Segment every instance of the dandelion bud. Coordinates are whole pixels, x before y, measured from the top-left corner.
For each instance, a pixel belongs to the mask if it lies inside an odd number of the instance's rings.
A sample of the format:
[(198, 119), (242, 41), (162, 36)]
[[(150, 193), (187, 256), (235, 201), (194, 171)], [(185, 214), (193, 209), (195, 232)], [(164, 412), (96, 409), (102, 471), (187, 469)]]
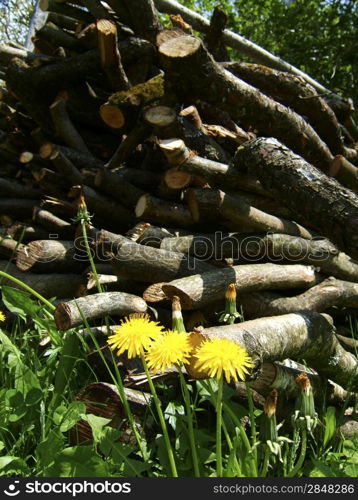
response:
[(172, 329), (178, 332), (186, 332), (186, 331), (181, 310), (181, 305), (179, 297), (175, 296), (172, 299)]
[(296, 378), (296, 383), (299, 388), (299, 393), (296, 400), (295, 409), (296, 410), (293, 419), (294, 423), (300, 427), (306, 427), (310, 432), (314, 429), (317, 423), (317, 414), (315, 410), (314, 397), (312, 387), (309, 379), (306, 374), (300, 373)]
[(221, 314), (219, 318), (219, 322), (230, 324), (233, 324), (237, 318), (241, 319), (241, 315), (238, 312), (236, 306), (236, 289), (235, 284), (229, 284), (226, 291), (225, 296), (225, 311)]

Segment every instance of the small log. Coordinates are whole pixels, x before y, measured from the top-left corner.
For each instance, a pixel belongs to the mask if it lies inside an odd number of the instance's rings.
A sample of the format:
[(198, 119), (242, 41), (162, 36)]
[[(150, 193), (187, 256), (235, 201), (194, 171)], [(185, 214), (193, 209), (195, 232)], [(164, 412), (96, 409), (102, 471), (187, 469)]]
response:
[(33, 212), (32, 219), (34, 222), (39, 224), (54, 235), (57, 235), (62, 237), (67, 236), (68, 238), (74, 234), (74, 229), (72, 224), (39, 207), (34, 207)]
[(50, 158), (53, 163), (66, 181), (70, 186), (84, 183), (83, 182), (83, 176), (71, 161), (59, 150), (55, 150), (52, 154)]
[(231, 157), (214, 139), (205, 133), (204, 129), (199, 129), (183, 116), (177, 116), (176, 112), (171, 108), (166, 106), (154, 106), (147, 109), (144, 113), (144, 118), (147, 123), (152, 126), (154, 134), (163, 139), (167, 139), (173, 137), (178, 137), (185, 141), (188, 147), (196, 151), (199, 155), (212, 160), (227, 163)]
[(102, 67), (105, 72), (112, 87), (116, 91), (123, 90), (127, 90), (130, 86), (128, 79), (123, 68), (120, 54), (118, 48), (118, 43), (117, 28), (115, 23), (107, 19), (98, 19), (96, 24), (97, 26), (98, 42), (101, 64)]
[(112, 169), (120, 167), (128, 158), (132, 154), (136, 147), (144, 141), (147, 137), (149, 133), (148, 126), (144, 123), (138, 121), (133, 127), (126, 137), (122, 141), (109, 161), (106, 165), (106, 169)]
[(138, 188), (134, 185), (124, 179), (123, 176), (119, 175), (104, 168), (103, 168), (97, 172), (94, 183), (96, 188), (115, 199), (121, 202), (125, 207), (134, 208), (140, 197), (145, 194), (144, 190)]
[[(149, 285), (146, 283), (140, 282), (118, 276), (111, 274), (102, 274), (98, 268), (98, 264), (96, 267), (98, 273), (98, 278), (99, 282), (106, 292), (118, 291), (140, 296), (142, 295), (145, 289)], [(86, 288), (88, 292), (97, 291), (97, 280), (94, 276), (92, 272), (86, 273)]]
[(16, 252), (23, 247), (23, 244), (17, 241), (10, 237), (6, 237), (0, 236), (0, 254), (2, 258), (11, 259), (17, 258), (16, 257)]
[(102, 5), (102, 3), (96, 0), (83, 0), (84, 5), (95, 19), (110, 19), (111, 15), (107, 9)]
[(32, 170), (32, 174), (43, 191), (45, 193), (48, 195), (56, 196), (61, 198), (66, 195), (66, 183), (61, 175), (47, 168), (43, 168), (39, 170)]
[(128, 279), (147, 282), (170, 281), (177, 278), (199, 273), (208, 272), (214, 269), (209, 263), (202, 262), (191, 256), (185, 256), (181, 254), (138, 244), (134, 242), (125, 242), (120, 245), (117, 253), (113, 258), (111, 262), (115, 273)]
[(353, 258), (358, 259), (358, 221), (357, 217), (358, 203), (358, 197), (348, 189), (344, 188), (335, 180), (325, 175), (273, 138), (261, 138), (247, 143), (239, 148), (233, 160), (233, 164), (239, 172), (256, 176), (265, 188), (270, 189), (272, 194), (277, 197), (304, 221), (309, 226), (315, 229), (335, 243), (342, 251), (346, 251)]
[(56, 100), (50, 107), (50, 110), (54, 125), (57, 133), (68, 146), (78, 150), (86, 154), (91, 155), (89, 150), (83, 139), (78, 132), (71, 121), (66, 108), (66, 96), (61, 94)]
[[(329, 316), (312, 312), (303, 312), (292, 314), (286, 314), (281, 316), (267, 317), (249, 321), (243, 323), (205, 329), (202, 333), (208, 338), (228, 338), (245, 348), (250, 356), (259, 363), (272, 362), (287, 359), (304, 359), (320, 374), (325, 376), (343, 387), (349, 387), (354, 391), (358, 391), (358, 377), (357, 373), (358, 361), (352, 354), (345, 351), (341, 346), (335, 336), (333, 322)], [(335, 364), (331, 365), (334, 358)]]
[(39, 6), (41, 10), (55, 13), (69, 17), (81, 22), (90, 23), (93, 18), (89, 12), (81, 8), (79, 8), (64, 2), (60, 3), (55, 0), (39, 0)]
[(135, 208), (135, 213), (136, 217), (151, 223), (158, 223), (170, 226), (187, 227), (192, 226), (194, 222), (188, 208), (184, 204), (171, 203), (155, 197), (149, 194), (145, 194), (139, 199)]
[(23, 243), (39, 239), (48, 239), (49, 236), (47, 231), (43, 227), (35, 225), (30, 226), (26, 224), (19, 223), (15, 223), (6, 229), (6, 234), (19, 241)]
[(78, 27), (79, 23), (76, 19), (57, 13), (52, 12), (48, 12), (46, 21), (49, 23), (53, 24), (62, 29), (73, 32), (74, 33)]
[(95, 232), (94, 241), (95, 246), (102, 249), (102, 251), (111, 254), (115, 254), (118, 252), (119, 248), (122, 243), (130, 241), (129, 239), (122, 235), (113, 233), (109, 231), (103, 229)]
[(245, 317), (250, 318), (255, 318), (267, 316), (273, 316), (301, 311), (305, 310), (310, 311), (323, 312), (331, 307), (336, 306), (358, 307), (358, 284), (345, 281), (337, 280), (331, 277), (306, 291), (302, 294), (292, 297), (284, 297), (281, 295), (270, 292), (262, 292), (239, 296), (238, 301), (243, 308)]
[(300, 265), (282, 265), (267, 263), (269, 264), (255, 264), (235, 266), (219, 269), (203, 274), (199, 274), (175, 280), (162, 286), (163, 291), (167, 297), (179, 296), (183, 309), (196, 309), (219, 300), (223, 298), (227, 286), (232, 283), (236, 284), (237, 293), (243, 293), (251, 291), (270, 289), (308, 288), (315, 285), (318, 279), (313, 267)]
[(75, 149), (60, 145), (49, 142), (42, 142), (39, 151), (40, 157), (45, 160), (50, 159), (53, 154), (57, 151), (59, 151), (75, 165), (78, 169), (87, 168), (96, 170), (103, 167), (103, 162), (100, 160), (92, 156), (92, 154), (89, 155)]
[(87, 264), (84, 260), (84, 255), (79, 253), (72, 241), (45, 240), (31, 241), (27, 246), (17, 252), (16, 264), (19, 269), (23, 271), (30, 270), (34, 272), (45, 273), (56, 272), (81, 272)]
[(153, 0), (122, 0), (122, 2), (126, 8), (131, 20), (130, 24), (137, 34), (153, 43), (155, 43), (157, 35), (161, 28), (161, 24)]
[(135, 218), (131, 211), (119, 203), (98, 193), (97, 191), (88, 186), (78, 187), (80, 186), (74, 186), (70, 192), (70, 196), (78, 198), (81, 193), (83, 194), (87, 206), (90, 212), (92, 212), (105, 220), (112, 221), (119, 229), (128, 230), (135, 222)]
[(210, 22), (210, 26), (205, 38), (204, 41), (209, 51), (213, 56), (215, 60), (220, 61), (228, 61), (229, 57), (228, 53), (222, 39), (224, 30), (225, 30), (228, 18), (227, 14), (223, 11), (220, 7), (216, 6), (212, 14)]
[(70, 51), (75, 52), (81, 51), (81, 47), (77, 39), (73, 36), (63, 30), (55, 24), (51, 22), (47, 22), (46, 24), (42, 26), (39, 30), (36, 30), (36, 34), (33, 40), (36, 42), (38, 40), (46, 42), (52, 47), (62, 47)]
[[(42, 295), (46, 298), (51, 298), (56, 297), (61, 299), (63, 298), (77, 296), (82, 292), (83, 286), (83, 277), (79, 274), (61, 274), (57, 273), (43, 274), (36, 274), (29, 272), (20, 271), (15, 265), (7, 261), (0, 261), (0, 270), (3, 271), (20, 280)], [(22, 286), (14, 284), (11, 280), (1, 279), (1, 284), (14, 287), (22, 290)]]
[(54, 315), (56, 326), (59, 330), (67, 330), (83, 323), (82, 316), (89, 321), (103, 317), (107, 315), (117, 315), (122, 316), (134, 313), (146, 313), (147, 306), (143, 299), (134, 295), (118, 292), (106, 292), (91, 295), (67, 302), (62, 302), (57, 305)]
[(151, 102), (162, 98), (164, 94), (164, 83), (162, 75), (158, 75), (144, 83), (139, 84), (125, 91), (121, 91), (116, 93), (111, 96), (108, 102), (100, 107), (100, 114), (104, 122), (109, 126), (113, 128), (122, 128), (125, 126), (129, 130), (138, 119), (141, 108)]
[[(159, 48), (165, 73), (166, 81), (180, 98), (188, 95), (205, 100), (219, 106), (230, 114), (234, 120), (239, 120), (247, 127), (252, 126), (264, 135), (267, 130), (267, 123), (270, 122), (270, 133), (308, 161), (327, 172), (333, 157), (327, 146), (309, 124), (302, 117), (283, 105), (266, 96), (256, 89), (222, 69), (212, 58), (198, 38), (188, 36), (184, 36), (164, 42)], [(208, 75), (210, 75), (210, 85), (208, 81)]]
[(205, 222), (206, 218), (205, 213), (213, 214), (219, 213), (225, 218), (229, 220), (231, 230), (239, 231), (243, 226), (251, 228), (258, 231), (263, 231), (288, 234), (294, 236), (299, 236), (303, 238), (312, 239), (313, 233), (294, 222), (268, 214), (248, 204), (241, 198), (228, 195), (222, 191), (210, 189), (194, 189), (192, 188), (186, 191), (186, 197), (194, 222)]
[(269, 195), (269, 191), (264, 190), (258, 181), (252, 177), (246, 176), (239, 173), (238, 169), (222, 163), (203, 158), (198, 156), (187, 148), (184, 142), (180, 139), (174, 139), (161, 140), (159, 143), (160, 148), (164, 153), (170, 164), (179, 166), (178, 170), (207, 180), (212, 185), (234, 190), (238, 188), (247, 191), (260, 194)]

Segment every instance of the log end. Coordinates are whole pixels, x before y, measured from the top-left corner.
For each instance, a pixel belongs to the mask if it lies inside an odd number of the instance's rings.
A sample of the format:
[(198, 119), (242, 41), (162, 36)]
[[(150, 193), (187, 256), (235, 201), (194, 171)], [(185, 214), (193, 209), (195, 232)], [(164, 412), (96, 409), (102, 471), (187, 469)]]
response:
[(123, 127), (125, 123), (125, 119), (123, 114), (121, 110), (116, 106), (111, 104), (105, 103), (100, 108), (100, 115), (105, 124), (114, 129), (119, 129)]
[(72, 327), (71, 316), (71, 307), (65, 302), (60, 302), (57, 306), (54, 312), (54, 316), (56, 328), (62, 331), (68, 330)]
[(190, 185), (192, 178), (190, 174), (179, 170), (178, 167), (172, 167), (165, 172), (164, 179), (165, 183), (168, 187), (172, 189), (179, 190), (184, 188)]
[(170, 298), (171, 300), (175, 296), (179, 297), (182, 308), (182, 309), (187, 310), (191, 310), (197, 308), (197, 305), (195, 306), (191, 298), (183, 291), (179, 289), (174, 285), (172, 285), (169, 283), (162, 283), (161, 286), (162, 292), (166, 298)]
[(192, 55), (197, 52), (201, 45), (201, 40), (193, 36), (187, 35), (188, 36), (183, 36), (172, 38), (163, 43), (159, 47), (159, 53), (169, 58), (184, 58)]
[(161, 283), (156, 283), (149, 286), (143, 293), (143, 297), (146, 302), (159, 302), (166, 299), (167, 298), (165, 293), (164, 292), (162, 286), (167, 283), (159, 282)]
[(149, 125), (156, 127), (166, 127), (170, 125), (175, 122), (176, 118), (176, 112), (171, 108), (167, 106), (154, 106), (145, 111), (144, 115), (144, 119), (146, 120)]
[(141, 196), (138, 201), (135, 208), (135, 214), (138, 218), (142, 216), (146, 211), (148, 204), (149, 204), (150, 196), (149, 194), (145, 194)]

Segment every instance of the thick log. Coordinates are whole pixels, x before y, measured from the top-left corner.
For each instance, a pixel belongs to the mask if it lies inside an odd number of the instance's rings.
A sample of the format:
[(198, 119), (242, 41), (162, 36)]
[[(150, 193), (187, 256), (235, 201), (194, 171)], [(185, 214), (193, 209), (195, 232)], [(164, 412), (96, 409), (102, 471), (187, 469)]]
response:
[(97, 23), (98, 43), (101, 65), (105, 72), (114, 91), (127, 90), (130, 86), (128, 79), (123, 68), (120, 54), (118, 48), (118, 43), (117, 28), (115, 23), (106, 19), (98, 19)]
[(27, 246), (17, 252), (16, 264), (19, 269), (23, 271), (31, 271), (40, 273), (63, 272), (75, 272), (79, 273), (85, 268), (87, 264), (85, 255), (76, 249), (72, 241), (45, 240), (31, 241)]
[(70, 51), (77, 52), (83, 50), (77, 39), (73, 36), (67, 32), (63, 30), (55, 24), (51, 22), (47, 22), (47, 23), (37, 30), (34, 39), (36, 47), (36, 41), (38, 40), (47, 42), (52, 47), (61, 47)]
[(268, 214), (250, 205), (239, 196), (231, 196), (219, 190), (207, 189), (194, 189), (192, 188), (186, 191), (186, 199), (194, 221), (197, 222), (205, 222), (207, 213), (212, 214), (218, 213), (228, 220), (230, 225), (230, 229), (234, 231), (242, 231), (242, 227), (248, 227), (254, 230), (288, 234), (294, 236), (311, 239), (313, 236), (312, 232), (294, 222)]
[[(344, 350), (334, 334), (333, 320), (329, 316), (311, 312), (302, 312), (278, 316), (261, 318), (243, 323), (204, 329), (203, 334), (209, 338), (227, 338), (239, 344), (246, 349), (250, 356), (259, 363), (270, 362), (287, 359), (305, 359), (312, 368), (316, 369), (318, 373), (325, 376), (343, 387), (349, 387), (354, 391), (358, 391), (358, 377), (357, 373), (358, 363), (357, 358)], [(336, 360), (334, 365), (332, 359)]]
[(292, 74), (256, 64), (251, 64), (240, 62), (223, 63), (223, 67), (248, 83), (258, 88), (264, 93), (290, 107), (300, 114), (307, 117), (322, 139), (329, 147), (334, 155), (344, 154), (344, 146), (338, 121), (333, 111), (326, 102), (308, 82), (302, 78)]
[(54, 214), (39, 207), (35, 207), (33, 210), (32, 220), (36, 223), (40, 224), (43, 227), (54, 236), (54, 235), (61, 236), (63, 240), (65, 235), (68, 238), (74, 234), (74, 229), (72, 224), (54, 215)]
[(331, 307), (336, 306), (358, 307), (358, 284), (345, 281), (337, 280), (331, 277), (301, 294), (293, 297), (284, 297), (281, 295), (270, 292), (261, 292), (245, 295), (238, 295), (238, 302), (242, 305), (245, 317), (250, 318), (254, 318), (279, 315), (305, 310), (310, 311), (323, 312)]
[[(266, 133), (268, 124), (270, 124), (270, 133), (308, 161), (327, 172), (333, 159), (332, 155), (328, 148), (311, 126), (299, 115), (290, 109), (263, 94), (258, 90), (221, 68), (219, 64), (214, 61), (198, 38), (185, 36), (167, 41), (159, 47), (165, 72), (166, 84), (177, 93), (179, 97), (183, 98), (189, 95), (195, 98), (200, 98), (219, 106), (230, 114), (234, 120), (239, 120), (247, 127), (255, 127), (262, 135)], [(210, 74), (210, 85), (207, 79)]]
[(0, 215), (8, 215), (17, 218), (22, 219), (31, 218), (31, 214), (34, 207), (38, 204), (39, 200), (35, 200), (18, 198), (0, 198)]
[(270, 189), (272, 194), (278, 198), (311, 227), (315, 229), (335, 243), (341, 250), (346, 252), (354, 258), (358, 259), (358, 197), (333, 179), (328, 177), (296, 155), (273, 138), (261, 138), (247, 143), (239, 148), (233, 160), (233, 166), (240, 172), (255, 175), (266, 189)]
[[(15, 265), (7, 261), (0, 261), (0, 270), (6, 272), (12, 276), (20, 280), (47, 298), (57, 297), (58, 298), (63, 298), (77, 296), (82, 293), (83, 285), (83, 277), (79, 274), (61, 274), (57, 273), (43, 274), (35, 274), (33, 273), (20, 271)], [(14, 284), (11, 280), (1, 279), (1, 284), (17, 288), (22, 289), (20, 285)]]
[(10, 236), (16, 240), (20, 241), (23, 243), (39, 239), (48, 239), (49, 235), (47, 231), (42, 227), (37, 225), (29, 225), (21, 223), (16, 223), (6, 228), (6, 235)]
[(111, 262), (115, 273), (126, 278), (146, 282), (170, 281), (177, 278), (210, 271), (214, 269), (209, 263), (203, 262), (190, 256), (138, 244), (134, 242), (125, 242), (120, 245), (117, 253), (113, 258)]
[(134, 313), (146, 313), (147, 306), (143, 299), (134, 295), (118, 292), (106, 292), (91, 295), (67, 302), (62, 302), (57, 305), (54, 315), (56, 327), (61, 330), (67, 330), (84, 322), (82, 316), (90, 321), (109, 315), (117, 315), (122, 316)]
[(135, 210), (136, 217), (151, 223), (157, 223), (177, 227), (189, 227), (195, 224), (188, 208), (182, 204), (172, 203), (155, 197), (145, 193), (138, 201)]
[(318, 279), (313, 267), (300, 265), (281, 265), (268, 263), (270, 264), (254, 264), (229, 267), (220, 269), (199, 275), (199, 274), (175, 280), (169, 283), (163, 284), (162, 288), (166, 296), (171, 297), (176, 295), (180, 298), (183, 309), (196, 309), (221, 299), (224, 297), (227, 286), (234, 282), (238, 293), (243, 293), (251, 291), (270, 289), (278, 289), (307, 288), (315, 285)]
[(36, 181), (43, 191), (45, 193), (48, 195), (56, 196), (61, 198), (66, 196), (66, 183), (61, 175), (47, 168), (42, 168), (39, 170), (32, 170), (31, 172)]

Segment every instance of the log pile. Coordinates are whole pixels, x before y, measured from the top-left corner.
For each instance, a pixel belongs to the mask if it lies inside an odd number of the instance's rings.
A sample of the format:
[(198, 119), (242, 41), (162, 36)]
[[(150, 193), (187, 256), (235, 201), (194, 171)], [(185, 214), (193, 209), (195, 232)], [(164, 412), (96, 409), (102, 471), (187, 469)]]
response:
[[(46, 13), (43, 25), (32, 35), (32, 51), (12, 44), (0, 46), (0, 70), (5, 82), (0, 91), (0, 220), (1, 226), (0, 267), (46, 296), (61, 299), (54, 314), (57, 327), (62, 331), (83, 323), (83, 317), (99, 328), (106, 316), (122, 317), (134, 312), (151, 312), (170, 328), (171, 298), (179, 297), (187, 325), (204, 327), (204, 335), (229, 337), (244, 345), (257, 363), (258, 381), (269, 365), (288, 358), (305, 360), (322, 376), (358, 393), (356, 347), (344, 328), (347, 316), (356, 314), (358, 303), (358, 130), (353, 120), (350, 102), (332, 93), (300, 71), (225, 29), (225, 15), (217, 8), (210, 23), (172, 0), (106, 0), (40, 0), (40, 8)], [(105, 292), (100, 294), (90, 270), (81, 229), (74, 221), (82, 198), (93, 217), (87, 228), (90, 246)], [(246, 322), (220, 325), (218, 313), (223, 310), (226, 287), (234, 282), (239, 306)], [(227, 44), (254, 59), (257, 64), (228, 61)], [(171, 16), (172, 27), (163, 26), (158, 10)], [(204, 41), (192, 34), (194, 29), (205, 33)]]

